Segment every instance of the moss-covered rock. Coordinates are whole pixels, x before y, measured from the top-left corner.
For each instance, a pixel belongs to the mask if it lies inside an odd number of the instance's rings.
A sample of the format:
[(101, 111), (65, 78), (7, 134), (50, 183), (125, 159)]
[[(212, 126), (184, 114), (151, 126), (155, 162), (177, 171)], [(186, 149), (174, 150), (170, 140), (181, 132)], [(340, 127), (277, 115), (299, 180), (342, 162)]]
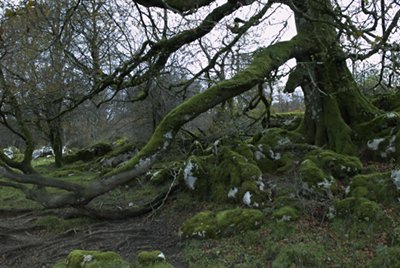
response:
[(217, 225), (216, 218), (214, 213), (210, 211), (204, 211), (197, 214), (191, 218), (186, 220), (181, 227), (182, 236), (186, 238), (187, 237), (208, 238), (212, 238), (216, 237), (219, 231)]
[(262, 133), (255, 135), (251, 141), (254, 146), (253, 150), (254, 158), (260, 168), (264, 172), (284, 172), (290, 169), (293, 165), (293, 159), (290, 153), (286, 152), (284, 153), (276, 151), (275, 148), (279, 148), (287, 145), (293, 143), (303, 143), (304, 141), (303, 137), (299, 133), (278, 128), (271, 128), (266, 130)]
[(376, 253), (369, 266), (369, 267), (374, 268), (380, 267), (383, 268), (399, 268), (400, 266), (400, 247), (396, 246), (397, 247), (379, 247), (376, 251)]
[(310, 268), (325, 267), (325, 259), (326, 253), (324, 248), (320, 245), (312, 243), (298, 243), (300, 244), (289, 245), (281, 249), (281, 250), (273, 262), (272, 266), (277, 268), (298, 267)]
[(137, 257), (139, 265), (143, 267), (153, 267), (156, 265), (164, 264), (163, 265), (162, 267), (173, 267), (173, 266), (166, 262), (166, 258), (164, 254), (160, 251), (159, 250), (156, 250), (152, 251), (143, 251), (139, 252)]
[(297, 220), (299, 216), (297, 211), (298, 210), (290, 206), (285, 206), (281, 208), (280, 208), (273, 212), (273, 217), (279, 221), (293, 221)]
[(329, 178), (329, 175), (325, 173), (322, 169), (318, 167), (316, 163), (309, 159), (305, 159), (307, 160), (302, 161), (299, 168), (299, 173), (303, 181), (310, 187), (317, 187), (319, 183), (323, 182), (325, 178), (326, 179)]
[(299, 172), (301, 178), (310, 188), (327, 190), (333, 193), (337, 193), (339, 189), (338, 184), (338, 179), (347, 184), (351, 177), (361, 172), (362, 164), (357, 157), (339, 154), (329, 150), (316, 149), (307, 154), (303, 159), (305, 159), (300, 163)]
[(377, 203), (364, 198), (349, 197), (341, 200), (336, 200), (335, 205), (336, 213), (338, 217), (343, 218), (349, 217), (351, 215), (357, 219), (369, 221), (382, 220), (385, 218), (383, 211)]
[(388, 171), (384, 173), (375, 173), (364, 175), (358, 175), (352, 178), (350, 185), (350, 195), (357, 198), (363, 197), (374, 201), (379, 203), (388, 204), (392, 204), (398, 202), (398, 197), (399, 197), (397, 189), (392, 180), (391, 175)]
[(218, 228), (220, 229), (223, 236), (239, 233), (249, 230), (255, 229), (260, 226), (263, 221), (264, 217), (263, 213), (261, 211), (253, 209), (247, 209), (235, 208), (237, 209), (226, 210), (216, 213), (216, 220)]
[(340, 180), (346, 179), (359, 173), (363, 167), (361, 162), (358, 157), (340, 154), (329, 150), (322, 150), (318, 149), (312, 151), (306, 155), (306, 159), (313, 161), (319, 167), (331, 175), (336, 179), (342, 179)]
[(400, 140), (400, 114), (392, 111), (387, 113), (382, 114), (367, 122), (362, 123), (354, 127), (354, 129), (357, 134), (356, 139), (364, 158), (379, 161), (393, 159), (399, 161), (400, 157), (400, 142), (396, 142)]
[(223, 145), (218, 147), (217, 152), (202, 156), (191, 156), (184, 163), (182, 169), (182, 176), (184, 183), (188, 189), (201, 198), (211, 200), (219, 203), (233, 201), (239, 203), (243, 203), (248, 206), (253, 206), (257, 207), (265, 201), (267, 196), (264, 190), (264, 184), (261, 171), (253, 160), (246, 158), (252, 156), (252, 153), (245, 156), (237, 152), (229, 146)]
[(90, 161), (96, 158), (97, 157), (103, 156), (112, 151), (112, 145), (108, 143), (101, 142), (93, 145), (87, 148), (86, 148), (79, 150), (73, 154), (68, 155), (63, 158), (63, 161), (68, 164), (71, 163), (78, 161)]
[(261, 211), (253, 209), (249, 209), (235, 208), (237, 209), (226, 210), (215, 213), (208, 211), (201, 212), (184, 222), (181, 228), (182, 237), (186, 238), (190, 237), (199, 238), (212, 238), (226, 236), (241, 233), (245, 231), (255, 229), (259, 227), (263, 221), (264, 217), (263, 213)]
[(73, 250), (68, 256), (66, 260), (66, 268), (129, 268), (134, 266), (126, 261), (118, 254), (114, 252), (110, 251), (105, 252), (95, 251), (77, 250)]

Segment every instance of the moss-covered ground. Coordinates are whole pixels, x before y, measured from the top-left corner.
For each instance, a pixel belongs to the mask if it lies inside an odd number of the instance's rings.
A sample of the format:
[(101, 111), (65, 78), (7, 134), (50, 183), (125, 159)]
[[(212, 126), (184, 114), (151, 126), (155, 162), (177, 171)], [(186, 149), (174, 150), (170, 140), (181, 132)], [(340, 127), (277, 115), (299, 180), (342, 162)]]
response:
[[(0, 187), (0, 211), (4, 212), (0, 224), (0, 237), (4, 242), (0, 247), (0, 254), (10, 263), (18, 264), (20, 268), (30, 263), (59, 267), (65, 267), (65, 261), (72, 250), (95, 250), (101, 252), (113, 251), (121, 256), (128, 267), (399, 267), (400, 243), (400, 205), (399, 201), (400, 171), (388, 164), (363, 161), (326, 150), (300, 146), (301, 139), (286, 130), (272, 130), (246, 141), (233, 139), (239, 146), (235, 147), (223, 142), (201, 147), (186, 160), (159, 163), (144, 177), (96, 199), (90, 204), (90, 208), (122, 211), (138, 208), (171, 186), (173, 179), (181, 185), (177, 192), (171, 193), (160, 208), (139, 218), (114, 221), (104, 221), (58, 211), (43, 210), (39, 205), (25, 198), (21, 192), (11, 188)], [(34, 168), (46, 176), (86, 184), (105, 171), (99, 165), (97, 160), (88, 162), (78, 161), (56, 169), (51, 158), (34, 160)], [(85, 253), (81, 257), (90, 263), (88, 255), (98, 255)], [(213, 186), (219, 186), (218, 192), (224, 193), (221, 198)], [(252, 198), (252, 202), (247, 202), (246, 198)], [(225, 168), (218, 172), (218, 166)]]

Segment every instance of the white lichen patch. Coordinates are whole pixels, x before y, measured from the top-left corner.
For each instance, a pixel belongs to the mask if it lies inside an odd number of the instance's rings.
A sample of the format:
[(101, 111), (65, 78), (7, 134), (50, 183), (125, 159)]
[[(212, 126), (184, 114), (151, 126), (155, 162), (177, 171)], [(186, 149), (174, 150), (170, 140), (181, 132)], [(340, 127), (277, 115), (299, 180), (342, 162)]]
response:
[(350, 185), (346, 187), (345, 189), (345, 193), (347, 196), (350, 192)]
[(317, 185), (320, 187), (324, 188), (325, 189), (330, 189), (334, 181), (332, 178), (329, 178), (329, 180), (326, 178), (325, 177), (323, 181), (318, 183)]
[(389, 119), (398, 117), (398, 114), (394, 112), (390, 112), (386, 114), (386, 118), (388, 118)]
[(149, 158), (144, 158), (146, 159), (141, 159), (139, 162), (139, 166), (145, 166), (150, 164), (151, 163), (151, 159)]
[(375, 151), (378, 149), (380, 143), (384, 141), (386, 139), (382, 138), (375, 138), (377, 139), (369, 140), (367, 143), (368, 148)]
[(196, 180), (197, 182), (197, 176), (196, 178), (193, 174), (193, 172), (196, 168), (196, 165), (190, 160), (189, 160), (186, 165), (183, 171), (183, 174), (185, 182), (189, 189), (193, 190), (196, 188), (194, 187)]
[(172, 139), (173, 137), (172, 131), (168, 131), (170, 132), (165, 133), (163, 136), (167, 139)]
[(271, 159), (274, 160), (279, 160), (281, 158), (281, 154), (280, 153), (276, 153), (272, 150), (269, 150), (269, 154)]
[(200, 231), (192, 233), (193, 238), (194, 237), (197, 236), (202, 238), (206, 237), (206, 232), (203, 230), (204, 231)]
[(213, 155), (214, 153), (215, 155), (218, 154), (219, 144), (220, 146), (220, 140), (218, 139), (213, 143), (212, 148)]
[(288, 126), (292, 125), (295, 121), (296, 119), (297, 121), (297, 116), (294, 117), (290, 119), (285, 120), (283, 123), (283, 125)]
[(292, 221), (291, 220), (292, 217), (289, 215), (283, 215), (281, 219), (277, 221), (286, 222)]
[(264, 158), (265, 158), (265, 156), (262, 152), (257, 150), (258, 151), (254, 151), (254, 158), (258, 161)]
[(326, 215), (327, 218), (330, 219), (334, 219), (336, 216), (336, 212), (335, 208), (331, 206), (330, 208), (329, 206), (328, 213)]
[(257, 184), (260, 191), (264, 191), (265, 189), (265, 184), (262, 180), (262, 177), (258, 177), (260, 178), (256, 181), (256, 185)]
[(147, 171), (147, 175), (151, 176), (151, 180), (152, 179), (156, 177), (160, 174), (161, 174), (162, 170), (158, 170), (153, 173), (149, 171), (148, 173)]
[(386, 149), (387, 154), (388, 153), (392, 153), (396, 152), (395, 146), (396, 136), (394, 135), (390, 138), (389, 143)]
[(288, 137), (284, 137), (286, 138), (283, 138), (279, 140), (278, 140), (277, 144), (279, 145), (283, 145), (291, 143), (291, 141)]
[(234, 187), (230, 189), (228, 193), (228, 198), (235, 198), (238, 191), (238, 188), (236, 187)]
[(393, 182), (397, 189), (398, 190), (400, 190), (400, 169), (394, 169), (396, 170), (392, 170), (391, 174), (391, 178)]
[(93, 255), (85, 255), (84, 254), (83, 259), (81, 263), (81, 266), (83, 266), (87, 263), (91, 262), (94, 258), (93, 259)]
[(252, 195), (248, 190), (243, 196), (242, 200), (245, 205), (250, 206), (251, 206), (251, 199)]
[(164, 256), (163, 252), (160, 252), (157, 257), (164, 260), (166, 259), (165, 254)]

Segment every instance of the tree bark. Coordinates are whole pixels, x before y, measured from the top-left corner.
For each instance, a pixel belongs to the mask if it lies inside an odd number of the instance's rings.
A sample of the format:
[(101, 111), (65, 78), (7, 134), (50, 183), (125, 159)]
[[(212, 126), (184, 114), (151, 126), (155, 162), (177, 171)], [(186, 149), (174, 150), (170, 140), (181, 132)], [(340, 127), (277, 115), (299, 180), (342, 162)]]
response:
[(336, 152), (348, 154), (356, 154), (356, 148), (352, 139), (354, 126), (358, 123), (371, 120), (380, 111), (370, 103), (360, 92), (346, 65), (344, 54), (339, 45), (332, 16), (333, 10), (329, 0), (316, 0), (302, 1), (295, 1), (295, 18), (298, 34), (305, 36), (314, 47), (312, 53), (300, 55), (296, 59), (298, 64), (296, 70), (288, 80), (292, 83), (287, 89), (292, 90), (296, 85), (300, 85), (304, 93), (306, 109), (303, 122), (299, 129), (304, 135), (309, 143), (320, 146), (325, 145)]

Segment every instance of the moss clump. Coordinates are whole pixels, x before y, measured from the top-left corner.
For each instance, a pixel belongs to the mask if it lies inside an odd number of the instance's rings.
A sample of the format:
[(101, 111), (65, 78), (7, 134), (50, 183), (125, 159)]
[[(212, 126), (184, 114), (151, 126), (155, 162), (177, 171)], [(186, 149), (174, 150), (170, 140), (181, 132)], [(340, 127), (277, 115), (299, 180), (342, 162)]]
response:
[(242, 232), (249, 230), (255, 229), (256, 227), (260, 226), (263, 221), (264, 217), (263, 213), (261, 211), (253, 209), (245, 209), (237, 208), (235, 209), (227, 210), (216, 213), (216, 219), (217, 225), (221, 232), (224, 236)]
[(197, 214), (193, 217), (187, 220), (183, 223), (181, 228), (182, 236), (186, 238), (187, 237), (209, 238), (213, 238), (217, 236), (218, 231), (216, 219), (214, 213), (210, 211), (204, 211)]
[(400, 146), (399, 142), (400, 136), (400, 114), (392, 111), (388, 113), (382, 114), (367, 122), (357, 125), (354, 129), (357, 134), (356, 138), (363, 155), (365, 158), (377, 161), (392, 159), (400, 160)]
[(400, 247), (395, 246), (397, 247), (380, 247), (376, 250), (376, 254), (371, 262), (369, 267), (373, 268), (377, 267), (388, 268), (396, 268), (400, 267), (399, 258), (400, 260)]
[(324, 267), (326, 253), (324, 248), (320, 245), (312, 243), (300, 243), (298, 244), (290, 245), (283, 248), (279, 253), (273, 262), (272, 266), (277, 268), (296, 267)]
[(257, 163), (257, 164), (263, 172), (284, 172), (290, 169), (293, 165), (292, 156), (288, 153), (284, 153), (278, 152), (273, 148), (278, 148), (287, 145), (291, 143), (303, 143), (304, 141), (303, 137), (299, 133), (290, 131), (284, 129), (276, 128), (271, 128), (260, 134), (254, 136), (251, 142), (254, 146), (253, 151), (254, 159)]
[(331, 175), (336, 179), (340, 179), (343, 180), (355, 175), (359, 173), (362, 168), (362, 164), (359, 158), (352, 156), (340, 154), (329, 150), (321, 150), (317, 149), (312, 151), (306, 155), (306, 159), (308, 159), (312, 161), (320, 168), (325, 172)]
[(57, 232), (63, 232), (67, 230), (77, 228), (88, 225), (89, 224), (93, 222), (93, 219), (87, 218), (81, 218), (67, 219), (65, 220), (55, 216), (49, 216), (42, 218), (39, 219), (34, 223), (38, 226), (45, 228), (50, 231)]
[(160, 267), (171, 267), (173, 266), (166, 262), (166, 259), (164, 255), (161, 251), (157, 250), (153, 251), (143, 251), (139, 252), (137, 258), (140, 265), (144, 267), (153, 267), (156, 265), (164, 265)]
[(325, 174), (322, 169), (317, 166), (317, 164), (309, 159), (307, 159), (300, 163), (299, 172), (301, 177), (304, 182), (306, 182), (309, 187), (317, 187), (319, 183), (323, 182), (324, 180), (325, 179), (329, 177), (329, 175)]
[(105, 252), (95, 251), (77, 250), (73, 250), (68, 256), (66, 260), (66, 268), (127, 268), (134, 267), (129, 263), (122, 259), (120, 255), (114, 252), (109, 251)]
[(360, 172), (362, 168), (362, 164), (357, 157), (339, 154), (329, 150), (322, 150), (318, 149), (312, 151), (306, 155), (299, 168), (299, 172), (302, 179), (309, 187), (318, 189), (321, 188), (328, 190), (334, 193), (338, 191), (338, 185), (337, 180), (349, 181), (351, 177)]
[(299, 216), (297, 210), (294, 208), (290, 206), (285, 206), (273, 212), (273, 214), (272, 214), (274, 218), (280, 221), (293, 221), (297, 220)]
[(264, 216), (261, 211), (253, 209), (247, 209), (237, 208), (235, 209), (227, 210), (216, 213), (209, 211), (201, 212), (184, 222), (181, 228), (182, 236), (186, 238), (190, 237), (201, 238), (211, 238), (227, 236), (258, 228), (261, 224), (263, 222)]
[(358, 175), (353, 178), (350, 185), (350, 195), (354, 197), (362, 197), (381, 203), (385, 204), (389, 204), (397, 202), (398, 197), (398, 193), (395, 185), (394, 185), (389, 172), (383, 173), (376, 173), (365, 175)]
[(335, 201), (335, 207), (337, 216), (341, 218), (345, 218), (351, 215), (358, 219), (369, 221), (380, 220), (384, 219), (384, 214), (380, 207), (376, 202), (368, 200), (369, 199), (361, 198), (350, 197), (342, 200)]

